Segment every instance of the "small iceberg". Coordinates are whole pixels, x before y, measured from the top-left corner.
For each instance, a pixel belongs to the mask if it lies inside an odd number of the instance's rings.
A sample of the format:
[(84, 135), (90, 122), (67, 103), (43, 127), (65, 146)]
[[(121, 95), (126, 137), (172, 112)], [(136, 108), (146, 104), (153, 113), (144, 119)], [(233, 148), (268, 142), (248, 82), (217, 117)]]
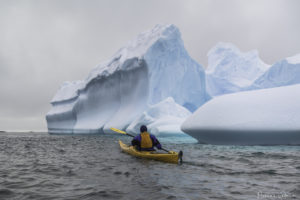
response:
[(300, 145), (300, 84), (295, 85), (266, 89), (236, 93), (216, 97), (202, 106), (188, 118), (181, 126), (182, 131), (197, 139), (199, 142), (213, 144), (238, 145)]

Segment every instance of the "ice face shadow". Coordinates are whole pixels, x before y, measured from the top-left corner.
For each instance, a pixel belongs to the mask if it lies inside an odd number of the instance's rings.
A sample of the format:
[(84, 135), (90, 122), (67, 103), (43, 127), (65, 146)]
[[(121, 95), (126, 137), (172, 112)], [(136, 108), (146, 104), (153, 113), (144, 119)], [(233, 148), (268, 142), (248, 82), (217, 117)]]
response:
[(201, 143), (213, 144), (218, 145), (300, 145), (300, 130), (284, 131), (286, 130), (226, 130), (203, 129), (199, 130), (189, 130), (189, 135), (197, 139)]

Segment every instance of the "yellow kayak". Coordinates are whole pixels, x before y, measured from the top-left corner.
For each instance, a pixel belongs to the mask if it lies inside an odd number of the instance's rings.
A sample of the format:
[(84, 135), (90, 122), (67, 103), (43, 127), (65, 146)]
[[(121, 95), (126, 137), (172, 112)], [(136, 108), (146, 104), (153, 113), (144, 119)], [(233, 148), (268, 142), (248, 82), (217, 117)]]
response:
[(178, 164), (178, 161), (182, 162), (181, 157), (182, 159), (182, 154), (181, 150), (179, 153), (173, 151), (169, 151), (169, 153), (158, 153), (155, 151), (140, 151), (136, 150), (133, 146), (129, 146), (125, 144), (120, 140), (119, 141), (120, 146), (122, 150), (122, 151), (127, 153), (136, 157), (146, 158), (169, 163), (173, 163)]

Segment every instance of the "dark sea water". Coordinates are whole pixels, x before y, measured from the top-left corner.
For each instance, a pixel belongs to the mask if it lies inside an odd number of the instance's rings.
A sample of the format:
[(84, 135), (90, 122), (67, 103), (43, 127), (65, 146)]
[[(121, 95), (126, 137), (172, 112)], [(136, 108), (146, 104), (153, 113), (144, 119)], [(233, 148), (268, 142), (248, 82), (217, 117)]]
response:
[(130, 139), (125, 136), (97, 135), (51, 135), (44, 133), (0, 133), (0, 199), (44, 199), (66, 200), (84, 199), (88, 200), (99, 199), (177, 199), (282, 199), (300, 199), (300, 146), (219, 146), (191, 143), (185, 138), (170, 139), (160, 138), (165, 148), (175, 150), (184, 150), (184, 163), (180, 165), (163, 163), (135, 158), (121, 152), (117, 142), (119, 138), (128, 143)]

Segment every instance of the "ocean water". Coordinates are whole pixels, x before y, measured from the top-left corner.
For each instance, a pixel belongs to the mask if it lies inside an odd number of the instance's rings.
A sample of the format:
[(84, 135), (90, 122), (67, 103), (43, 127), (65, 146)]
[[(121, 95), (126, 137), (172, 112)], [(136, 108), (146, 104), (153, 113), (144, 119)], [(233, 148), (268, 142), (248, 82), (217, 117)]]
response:
[(300, 199), (300, 146), (220, 146), (197, 144), (190, 138), (161, 138), (161, 142), (166, 149), (184, 150), (183, 164), (179, 165), (135, 158), (120, 151), (117, 140), (121, 139), (129, 144), (130, 138), (125, 136), (109, 135), (50, 135), (46, 133), (0, 133), (0, 199), (42, 199), (69, 200), (84, 199), (88, 200), (101, 199), (149, 199), (239, 199)]

